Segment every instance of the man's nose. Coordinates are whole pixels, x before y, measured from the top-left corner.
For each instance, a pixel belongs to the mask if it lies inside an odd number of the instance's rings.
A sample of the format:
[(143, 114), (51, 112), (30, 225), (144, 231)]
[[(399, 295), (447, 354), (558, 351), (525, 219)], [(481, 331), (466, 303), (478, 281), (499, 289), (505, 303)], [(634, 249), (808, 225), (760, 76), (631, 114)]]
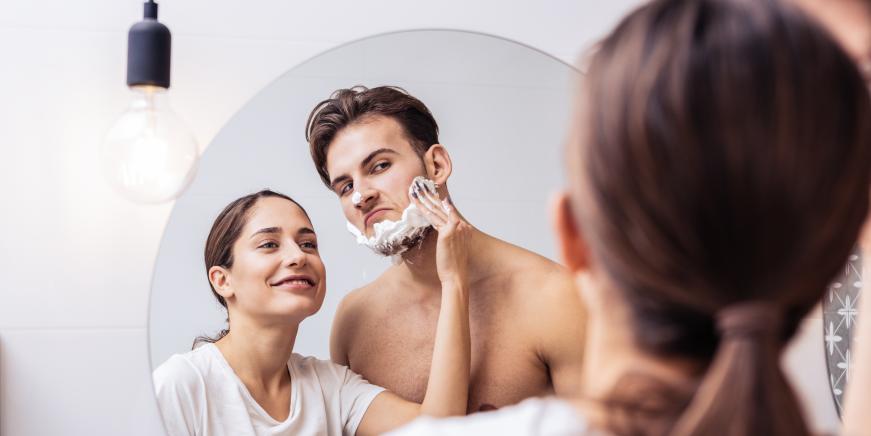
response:
[(374, 189), (368, 188), (362, 188), (356, 191), (360, 193), (360, 199), (354, 206), (358, 209), (363, 209), (369, 207), (373, 201), (377, 198), (377, 193)]

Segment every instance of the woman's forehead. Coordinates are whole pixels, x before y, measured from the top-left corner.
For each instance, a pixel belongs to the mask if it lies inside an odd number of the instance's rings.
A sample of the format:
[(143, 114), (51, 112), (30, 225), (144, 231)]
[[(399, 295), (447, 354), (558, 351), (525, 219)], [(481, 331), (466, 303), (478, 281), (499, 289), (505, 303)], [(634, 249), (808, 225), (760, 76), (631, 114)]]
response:
[(250, 210), (244, 232), (250, 234), (258, 231), (259, 229), (276, 227), (286, 232), (294, 234), (303, 228), (313, 228), (312, 224), (303, 209), (293, 202), (281, 197), (265, 197), (257, 200)]

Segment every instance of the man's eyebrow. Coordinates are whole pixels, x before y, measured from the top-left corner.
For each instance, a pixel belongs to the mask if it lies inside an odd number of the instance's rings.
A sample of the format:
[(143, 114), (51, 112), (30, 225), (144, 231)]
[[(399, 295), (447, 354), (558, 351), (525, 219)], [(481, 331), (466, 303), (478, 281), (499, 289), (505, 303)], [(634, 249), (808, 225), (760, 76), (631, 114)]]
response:
[(367, 166), (376, 156), (382, 153), (387, 153), (398, 154), (397, 152), (391, 149), (387, 148), (381, 148), (376, 150), (371, 153), (361, 162), (360, 166), (363, 167)]
[(263, 234), (273, 234), (282, 232), (280, 227), (266, 227), (268, 228), (263, 228), (253, 233), (249, 239), (251, 239), (258, 235)]
[[(376, 156), (382, 153), (386, 153), (399, 154), (395, 150), (388, 148), (380, 148), (370, 153), (360, 164), (360, 167), (364, 167), (368, 165)], [(335, 186), (341, 182), (346, 180), (350, 178), (348, 175), (344, 174), (337, 177), (331, 181), (330, 186), (335, 191)]]
[(337, 177), (330, 183), (330, 187), (334, 192), (335, 190), (337, 185), (342, 182), (351, 178), (347, 175), (342, 175)]

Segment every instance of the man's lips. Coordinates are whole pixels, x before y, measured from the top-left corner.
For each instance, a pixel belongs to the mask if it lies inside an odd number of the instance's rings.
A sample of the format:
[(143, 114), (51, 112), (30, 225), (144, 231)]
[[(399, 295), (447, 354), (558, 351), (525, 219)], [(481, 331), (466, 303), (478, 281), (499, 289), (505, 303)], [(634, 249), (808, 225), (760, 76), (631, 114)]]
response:
[(317, 282), (311, 276), (305, 275), (290, 275), (269, 284), (274, 287), (283, 286), (300, 289), (314, 287)]
[(375, 217), (378, 213), (387, 211), (390, 209), (388, 208), (378, 208), (371, 211), (365, 215), (364, 222), (364, 228), (368, 228), (370, 225), (371, 220)]

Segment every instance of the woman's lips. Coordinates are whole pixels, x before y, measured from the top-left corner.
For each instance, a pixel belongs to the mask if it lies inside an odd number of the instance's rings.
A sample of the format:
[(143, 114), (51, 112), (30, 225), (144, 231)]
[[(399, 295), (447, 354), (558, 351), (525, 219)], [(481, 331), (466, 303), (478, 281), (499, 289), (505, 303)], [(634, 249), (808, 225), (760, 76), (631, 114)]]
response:
[(313, 284), (305, 280), (293, 280), (289, 281), (285, 281), (276, 286), (282, 286), (303, 287), (309, 287), (313, 286)]
[(294, 275), (295, 276), (286, 277), (277, 282), (272, 284), (273, 287), (292, 290), (303, 290), (313, 288), (317, 285), (314, 279), (308, 276)]

